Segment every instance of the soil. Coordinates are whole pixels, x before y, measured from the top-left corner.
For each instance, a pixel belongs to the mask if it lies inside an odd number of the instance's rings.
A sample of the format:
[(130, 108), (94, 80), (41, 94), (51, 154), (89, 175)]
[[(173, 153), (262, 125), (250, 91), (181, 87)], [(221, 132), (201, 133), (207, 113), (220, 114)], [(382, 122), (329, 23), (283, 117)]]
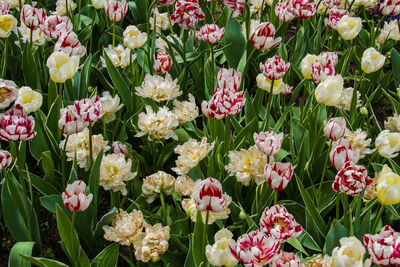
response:
[(378, 121), (381, 127), (383, 128), (384, 124), (384, 122), (387, 118), (388, 116), (392, 116), (393, 112), (393, 109), (389, 101), (384, 97), (382, 97), (379, 101), (372, 106), (373, 110)]

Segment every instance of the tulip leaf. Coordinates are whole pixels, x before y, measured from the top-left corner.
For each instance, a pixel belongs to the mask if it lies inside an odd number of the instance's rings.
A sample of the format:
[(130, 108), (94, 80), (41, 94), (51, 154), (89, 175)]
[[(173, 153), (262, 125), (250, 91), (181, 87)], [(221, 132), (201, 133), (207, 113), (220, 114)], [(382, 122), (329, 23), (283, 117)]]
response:
[(94, 194), (93, 195), (93, 204), (96, 210), (97, 210), (98, 192), (99, 187), (99, 183), (100, 167), (103, 156), (103, 150), (101, 150), (97, 156), (97, 157), (94, 163), (91, 168), (89, 179), (89, 183), (90, 193)]
[(224, 53), (228, 61), (229, 67), (237, 68), (240, 61), (245, 48), (245, 39), (242, 33), (241, 27), (239, 23), (238, 23), (236, 19), (231, 17), (226, 25), (225, 30), (224, 38), (223, 39), (224, 45), (230, 45), (224, 49)]
[(347, 231), (345, 227), (338, 221), (334, 220), (331, 225), (331, 227), (327, 235), (326, 236), (326, 240), (325, 245), (323, 251), (324, 254), (328, 254), (331, 255), (334, 248), (340, 246), (340, 239), (347, 236)]
[[(44, 195), (58, 194), (59, 193), (58, 191), (50, 182), (53, 182), (53, 180), (49, 181), (49, 182), (44, 179), (32, 173), (25, 171), (24, 170), (26, 180), (29, 181), (28, 176), (29, 175), (32, 186), (34, 186), (38, 191)], [(45, 167), (48, 168), (48, 166)], [(43, 156), (42, 159), (43, 161)]]
[(22, 61), (22, 65), (24, 76), (25, 81), (27, 85), (33, 89), (41, 89), (40, 86), (39, 75), (38, 71), (34, 57), (31, 44), (30, 43), (26, 43), (24, 47)]
[(9, 257), (8, 266), (13, 267), (13, 266), (24, 267), (32, 267), (31, 263), (22, 257), (21, 254), (24, 255), (32, 255), (32, 253), (34, 248), (35, 242), (29, 241), (25, 241), (27, 242), (17, 242), (12, 248)]
[(38, 257), (32, 257), (27, 255), (21, 254), (22, 258), (40, 267), (68, 267), (68, 265), (58, 261), (50, 259)]
[(96, 225), (94, 233), (96, 239), (101, 238), (104, 234), (103, 226), (108, 225), (112, 222), (113, 218), (118, 214), (118, 209), (114, 207), (113, 209), (104, 215)]
[(201, 263), (205, 257), (205, 244), (203, 244), (204, 225), (201, 213), (199, 210), (197, 213), (194, 231), (194, 233), (192, 237), (192, 243), (193, 249), (192, 247), (193, 258), (195, 262), (195, 266), (200, 266)]
[(119, 251), (119, 244), (117, 243), (113, 243), (100, 252), (93, 260), (91, 264), (92, 267), (112, 267), (117, 266)]
[(394, 79), (395, 83), (395, 87), (396, 87), (400, 86), (400, 55), (394, 47), (391, 51), (391, 59), (393, 71)]
[(88, 89), (90, 76), (90, 72), (92, 61), (92, 55), (89, 55), (84, 64), (81, 71), (79, 78), (79, 91), (78, 96), (79, 94), (79, 99), (85, 98), (88, 91)]

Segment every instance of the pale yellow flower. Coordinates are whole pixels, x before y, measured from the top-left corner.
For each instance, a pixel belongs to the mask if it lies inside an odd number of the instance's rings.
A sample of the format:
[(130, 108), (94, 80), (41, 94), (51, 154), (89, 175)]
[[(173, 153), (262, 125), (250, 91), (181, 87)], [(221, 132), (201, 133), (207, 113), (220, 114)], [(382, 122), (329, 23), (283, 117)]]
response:
[(72, 12), (76, 7), (76, 3), (72, 0), (57, 0), (56, 5), (56, 11), (52, 12), (52, 14), (56, 15), (63, 16), (67, 14), (67, 5), (68, 7), (68, 12)]
[(156, 30), (159, 33), (164, 30), (166, 30), (169, 28), (170, 24), (170, 23), (167, 12), (161, 13), (160, 14), (157, 8), (154, 10), (154, 14), (153, 17), (151, 17), (149, 21), (151, 29), (152, 30), (154, 30), (154, 16), (156, 20), (155, 22)]
[[(261, 73), (257, 75), (256, 79), (258, 88), (259, 88), (265, 91), (270, 92), (271, 90), (271, 80), (267, 78)], [(280, 80), (274, 80), (272, 94), (280, 94), (284, 88), (284, 84), (285, 85), (282, 79), (278, 79)]]
[[(355, 90), (351, 87), (347, 88), (344, 88), (341, 96), (338, 103), (337, 103), (336, 107), (349, 111), (351, 107), (352, 100), (353, 94), (353, 90)], [(361, 107), (361, 95), (359, 91), (358, 90), (356, 95), (357, 97), (356, 107)]]
[(135, 178), (137, 174), (136, 172), (132, 173), (131, 171), (132, 163), (131, 159), (125, 160), (125, 154), (119, 153), (117, 154), (110, 154), (103, 157), (101, 163), (100, 168), (100, 172), (99, 185), (103, 187), (105, 191), (106, 190), (113, 190), (114, 193), (120, 191), (122, 195), (126, 195), (127, 191), (125, 182), (131, 180)]
[(384, 27), (381, 30), (380, 34), (376, 40), (376, 43), (378, 44), (382, 44), (386, 41), (384, 40), (390, 39), (398, 41), (400, 40), (400, 33), (399, 29), (398, 22), (397, 20), (390, 20), (390, 22), (389, 23), (385, 21), (384, 23)]
[[(87, 171), (89, 169), (90, 159), (89, 134), (88, 128), (86, 128), (81, 132), (69, 135), (68, 141), (66, 147), (66, 151), (67, 161), (73, 161), (75, 157), (79, 167), (83, 168)], [(111, 148), (107, 145), (107, 141), (104, 141), (103, 137), (100, 133), (99, 135), (92, 135), (92, 144), (93, 162), (102, 149), (104, 152), (109, 150)], [(63, 149), (65, 141), (66, 140), (62, 140), (59, 145), (60, 149)]]
[(46, 65), (49, 69), (50, 78), (57, 83), (63, 83), (67, 80), (73, 77), (77, 71), (79, 66), (79, 56), (70, 56), (61, 52), (54, 52), (48, 57)]
[(179, 123), (179, 124), (183, 124), (187, 122), (192, 121), (197, 118), (199, 114), (199, 110), (196, 104), (195, 99), (193, 95), (189, 93), (188, 95), (189, 99), (189, 101), (179, 101), (175, 99), (174, 99), (173, 103), (174, 107), (172, 111), (173, 113), (177, 115)]
[(353, 4), (351, 9), (354, 10), (358, 10), (362, 8), (363, 7), (367, 10), (371, 9), (377, 5), (378, 4), (378, 0), (355, 0)]
[(35, 91), (30, 88), (31, 87), (23, 86), (25, 87), (21, 87), (18, 91), (18, 96), (15, 103), (18, 104), (22, 105), (26, 112), (29, 113), (33, 112), (37, 110), (41, 107), (43, 98), (41, 94), (41, 93)]
[(147, 39), (147, 33), (141, 32), (139, 30), (136, 26), (132, 25), (131, 25), (127, 27), (123, 33), (124, 46), (129, 48), (130, 49), (136, 49), (141, 47), (146, 43)]
[[(305, 79), (312, 79), (311, 73), (312, 69), (311, 67), (312, 63), (313, 63), (317, 62), (319, 58), (317, 55), (311, 54), (307, 54), (302, 60), (300, 65), (302, 74)], [(321, 3), (320, 5), (322, 5)]]
[(97, 9), (101, 9), (105, 7), (106, 1), (107, 0), (91, 0), (93, 7), (95, 7)]
[(175, 192), (182, 196), (189, 196), (193, 194), (196, 188), (196, 182), (188, 176), (186, 175), (180, 175), (175, 181)]
[[(159, 36), (156, 40), (155, 44), (157, 49), (157, 52), (166, 51), (166, 50), (168, 47), (169, 49), (168, 44), (165, 40), (160, 37)], [(168, 42), (176, 44), (174, 43), (176, 43), (175, 40), (176, 40), (181, 44), (179, 45), (183, 45), (183, 44), (179, 37), (175, 34), (173, 34), (173, 35), (175, 39), (172, 38), (171, 35), (168, 35), (167, 38)]]
[(134, 209), (132, 212), (128, 213), (120, 209), (120, 213), (113, 218), (111, 225), (113, 226), (103, 226), (104, 233), (104, 238), (109, 241), (117, 242), (123, 245), (129, 246), (134, 243), (137, 237), (142, 231), (145, 224), (142, 212)]
[(258, 184), (262, 183), (265, 180), (264, 175), (264, 168), (268, 160), (268, 156), (261, 151), (258, 147), (254, 145), (248, 149), (242, 149), (239, 151), (229, 151), (228, 155), (230, 160), (230, 162), (225, 168), (231, 176), (236, 176), (237, 180), (244, 185), (248, 186), (252, 179)]
[(154, 201), (158, 194), (163, 193), (167, 195), (171, 195), (174, 189), (174, 186), (175, 178), (171, 175), (162, 171), (158, 171), (158, 172), (146, 177), (143, 181), (142, 188), (142, 194), (146, 199), (147, 203), (151, 203)]
[(352, 17), (345, 15), (340, 20), (337, 25), (337, 30), (341, 36), (344, 40), (351, 40), (355, 38), (358, 35), (362, 28), (362, 23), (361, 18), (357, 17)]
[(388, 116), (387, 121), (384, 122), (384, 125), (385, 129), (395, 132), (400, 132), (400, 115), (396, 114), (393, 115), (395, 116), (389, 117)]
[(363, 199), (369, 201), (367, 200), (372, 200), (376, 198), (377, 196), (377, 184), (379, 177), (378, 173), (375, 173), (375, 176), (372, 183), (369, 185), (367, 187), (364, 193), (363, 198)]
[(156, 113), (152, 110), (151, 106), (145, 105), (146, 113), (143, 112), (139, 114), (138, 119), (138, 126), (141, 131), (134, 136), (139, 137), (143, 136), (147, 134), (149, 140), (158, 139), (167, 139), (172, 138), (177, 140), (178, 136), (175, 134), (174, 129), (179, 126), (178, 117), (165, 106), (160, 108)]
[(355, 131), (351, 131), (347, 129), (345, 135), (345, 139), (350, 142), (351, 146), (354, 151), (358, 150), (360, 155), (359, 157), (360, 159), (364, 158), (366, 154), (371, 154), (377, 149), (369, 149), (368, 147), (371, 143), (372, 139), (371, 138), (367, 139), (367, 132), (363, 131), (362, 129), (358, 129)]
[(181, 95), (183, 91), (180, 91), (180, 87), (178, 83), (178, 79), (173, 80), (171, 76), (167, 73), (164, 77), (158, 75), (154, 75), (146, 74), (143, 82), (141, 86), (135, 88), (137, 95), (146, 98), (152, 98), (154, 101), (159, 102), (163, 101), (172, 100)]
[(325, 254), (326, 255), (318, 254), (317, 257), (313, 258), (313, 260), (312, 260), (306, 264), (306, 267), (332, 267), (332, 259), (329, 255)]
[(375, 145), (378, 150), (379, 154), (383, 157), (389, 158), (393, 158), (397, 156), (400, 151), (400, 133), (396, 132), (392, 133), (388, 130), (384, 130), (378, 135), (375, 141)]
[(175, 153), (179, 154), (178, 158), (175, 162), (177, 167), (171, 169), (175, 172), (180, 175), (186, 174), (194, 167), (198, 165), (201, 160), (205, 158), (208, 154), (214, 147), (215, 142), (208, 144), (207, 142), (207, 138), (203, 137), (200, 142), (194, 139), (190, 139), (182, 145), (178, 145), (175, 149)]
[[(130, 49), (129, 48), (125, 48), (120, 44), (117, 46), (113, 47), (112, 45), (108, 45), (108, 47), (103, 49), (105, 50), (104, 51), (107, 55), (115, 67), (119, 67), (123, 68), (127, 67), (130, 63), (134, 61), (136, 57), (136, 55), (132, 54)], [(105, 65), (105, 61), (103, 57), (101, 57), (101, 60), (103, 64), (104, 67)]]
[(10, 14), (5, 14), (7, 15), (0, 15), (0, 38), (7, 38), (15, 28), (17, 24), (17, 20), (14, 16)]
[(238, 265), (238, 260), (231, 254), (230, 250), (230, 246), (233, 246), (237, 243), (232, 239), (233, 235), (229, 230), (223, 228), (216, 233), (214, 237), (215, 244), (211, 245), (207, 245), (205, 254), (210, 264), (214, 266), (224, 266), (229, 267)]
[(393, 172), (391, 168), (386, 165), (384, 165), (381, 171), (378, 175), (377, 190), (377, 195), (379, 202), (385, 205), (394, 205), (400, 202), (400, 175)]
[[(19, 8), (19, 0), (2, 0), (2, 2), (8, 3), (10, 6), (10, 8)], [(24, 3), (24, 0), (21, 0), (21, 4), (23, 7)]]
[(370, 259), (366, 260), (365, 265), (363, 262), (363, 258), (365, 253), (365, 249), (362, 243), (355, 237), (351, 236), (352, 237), (344, 237), (340, 239), (340, 247), (335, 247), (332, 253), (332, 266), (337, 267), (350, 267), (348, 266), (357, 267), (366, 267), (371, 265)]
[[(209, 215), (208, 224), (212, 224), (217, 220), (222, 220), (227, 219), (230, 213), (230, 211), (229, 206), (232, 201), (231, 197), (228, 197), (226, 204), (226, 205), (221, 211), (217, 212), (209, 211)], [(197, 211), (196, 204), (193, 198), (187, 198), (182, 201), (182, 207), (193, 222), (196, 222)], [(203, 223), (206, 223), (207, 211), (202, 211), (201, 214)]]
[(341, 75), (336, 75), (334, 76), (329, 76), (318, 85), (314, 92), (316, 99), (318, 103), (324, 104), (327, 106), (336, 106), (339, 102), (342, 95), (343, 85), (344, 85), (344, 81)]
[(100, 99), (102, 106), (104, 114), (103, 119), (104, 119), (106, 123), (108, 123), (114, 120), (115, 120), (115, 113), (122, 108), (123, 104), (120, 104), (120, 99), (118, 95), (116, 94), (113, 98), (111, 95), (108, 91), (104, 91), (101, 98)]
[(366, 73), (370, 73), (375, 72), (380, 69), (381, 69), (385, 62), (386, 57), (379, 53), (375, 48), (371, 47), (364, 51), (361, 61), (361, 66), (362, 70)]
[[(35, 45), (41, 45), (45, 43), (45, 42), (50, 39), (45, 35), (45, 33), (39, 28), (33, 31), (32, 36), (32, 43)], [(24, 43), (29, 42), (30, 42), (30, 37), (31, 29), (28, 28), (25, 24), (26, 23), (21, 22), (20, 25), (20, 27), (18, 27), (18, 31), (20, 32), (21, 38)], [(16, 44), (19, 45), (19, 42), (17, 41), (16, 40)]]

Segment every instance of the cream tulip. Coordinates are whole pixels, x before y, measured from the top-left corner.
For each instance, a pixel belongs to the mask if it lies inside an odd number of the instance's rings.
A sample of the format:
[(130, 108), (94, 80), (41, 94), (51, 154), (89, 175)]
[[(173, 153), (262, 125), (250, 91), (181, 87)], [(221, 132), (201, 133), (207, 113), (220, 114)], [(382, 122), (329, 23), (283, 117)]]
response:
[(37, 110), (41, 107), (43, 98), (41, 94), (31, 89), (30, 87), (25, 86), (20, 88), (18, 92), (18, 96), (15, 103), (18, 104), (22, 105), (25, 110), (28, 114)]
[(315, 90), (315, 96), (318, 103), (324, 104), (327, 106), (335, 106), (339, 103), (342, 93), (344, 81), (341, 75), (337, 75), (333, 76), (328, 76), (324, 81), (319, 84)]
[(377, 195), (379, 202), (385, 205), (394, 205), (400, 202), (400, 175), (393, 172), (391, 168), (386, 165), (384, 165), (381, 171), (378, 175), (378, 181), (376, 191), (377, 189)]
[(5, 15), (0, 15), (0, 38), (7, 38), (15, 28), (17, 24), (17, 20), (13, 15), (9, 14)]
[(57, 83), (63, 83), (68, 79), (72, 78), (78, 69), (79, 65), (79, 56), (70, 56), (61, 52), (53, 52), (49, 57), (46, 64), (49, 69), (50, 78)]
[(378, 136), (375, 141), (375, 145), (378, 150), (379, 154), (383, 157), (388, 158), (393, 158), (397, 156), (399, 151), (400, 151), (400, 133), (392, 133), (388, 130), (383, 130)]
[(364, 51), (361, 61), (361, 66), (362, 70), (366, 73), (370, 73), (375, 72), (382, 68), (385, 62), (386, 57), (379, 53), (375, 48), (371, 47)]
[(362, 23), (361, 18), (357, 17), (352, 17), (345, 15), (340, 20), (337, 25), (337, 30), (341, 36), (344, 40), (351, 40), (355, 38), (358, 35), (362, 28)]

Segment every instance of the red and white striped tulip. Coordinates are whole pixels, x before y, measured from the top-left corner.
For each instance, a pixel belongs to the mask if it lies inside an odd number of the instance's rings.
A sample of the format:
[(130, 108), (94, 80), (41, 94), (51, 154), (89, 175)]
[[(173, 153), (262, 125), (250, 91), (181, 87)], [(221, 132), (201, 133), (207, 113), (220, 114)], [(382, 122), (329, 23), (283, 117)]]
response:
[(324, 133), (327, 138), (333, 141), (336, 141), (344, 136), (346, 131), (346, 121), (344, 117), (334, 117), (336, 118), (332, 118), (328, 121), (324, 121)]
[(278, 241), (273, 238), (265, 236), (262, 231), (258, 230), (259, 231), (253, 231), (248, 234), (244, 234), (239, 237), (234, 245), (232, 244), (230, 245), (230, 249), (233, 256), (247, 267), (260, 266), (265, 266), (271, 262), (274, 257), (278, 254), (280, 245)]
[(114, 141), (112, 144), (112, 153), (116, 154), (120, 153), (128, 156), (129, 150), (128, 146), (123, 143), (119, 141)]
[(93, 196), (90, 192), (90, 194), (86, 195), (85, 191), (86, 185), (83, 181), (79, 180), (78, 181), (74, 181), (72, 184), (68, 184), (65, 191), (62, 194), (62, 199), (63, 203), (67, 209), (71, 211), (71, 212), (78, 211), (82, 212), (88, 208), (93, 198)]
[(340, 5), (340, 0), (323, 0), (322, 3), (324, 6), (330, 9), (329, 12), (331, 12), (333, 8), (341, 6)]
[(275, 55), (274, 57), (270, 58), (268, 58), (264, 64), (260, 63), (260, 69), (264, 76), (269, 79), (272, 80), (278, 80), (282, 78), (290, 66), (290, 63), (285, 63), (280, 57)]
[(54, 51), (61, 52), (70, 56), (77, 56), (82, 57), (86, 52), (86, 48), (82, 45), (81, 44), (76, 33), (72, 32), (68, 32), (62, 33), (62, 34), (57, 41), (54, 47)]
[(58, 126), (63, 133), (69, 135), (81, 132), (82, 131), (90, 124), (80, 119), (80, 117), (76, 115), (77, 113), (76, 109), (74, 105), (70, 105), (63, 108), (60, 111), (60, 118), (58, 122)]
[(230, 89), (236, 91), (238, 91), (240, 86), (242, 77), (242, 73), (232, 68), (228, 69), (222, 67), (218, 73), (217, 78), (218, 87), (222, 89)]
[(215, 43), (219, 42), (222, 37), (223, 37), (224, 33), (224, 28), (219, 28), (218, 25), (214, 24), (205, 24), (199, 31), (199, 37), (205, 42), (214, 44)]
[(175, 5), (175, 12), (171, 15), (170, 19), (173, 24), (178, 23), (181, 28), (186, 29), (191, 29), (195, 28), (199, 21), (205, 19), (205, 15), (197, 1), (198, 0), (178, 0)]
[(332, 64), (326, 63), (318, 60), (318, 61), (315, 62), (311, 64), (311, 77), (313, 78), (314, 82), (318, 83), (324, 80), (329, 76), (331, 76), (336, 75), (335, 66)]
[(233, 17), (238, 17), (243, 11), (244, 10), (245, 0), (223, 0), (224, 5), (228, 7), (229, 9), (233, 11), (232, 16)]
[(46, 10), (42, 8), (38, 9), (39, 8), (35, 8), (28, 4), (25, 4), (22, 8), (21, 13), (20, 15), (21, 19), (28, 28), (32, 30), (36, 30), (43, 23), (46, 18), (47, 14), (46, 15)]
[(5, 108), (7, 107), (13, 102), (17, 99), (18, 93), (18, 88), (16, 84), (13, 81), (9, 80), (4, 80), (0, 78), (0, 108)]
[(400, 14), (400, 0), (383, 0), (383, 1), (379, 3), (380, 12), (384, 15), (389, 16), (395, 16), (399, 14)]
[(281, 147), (284, 136), (283, 132), (278, 134), (276, 132), (272, 131), (268, 131), (266, 132), (254, 133), (253, 137), (255, 143), (259, 149), (269, 156), (271, 156), (276, 155), (279, 151)]
[(280, 250), (280, 252), (275, 256), (270, 264), (270, 267), (303, 267), (306, 265), (300, 262), (302, 261), (300, 259), (295, 253), (291, 252), (286, 252), (282, 250)]
[(336, 29), (337, 27), (337, 25), (341, 18), (346, 15), (349, 16), (350, 16), (349, 12), (347, 10), (343, 9), (339, 9), (335, 7), (335, 8), (330, 9), (329, 16), (328, 18), (325, 18), (325, 25), (330, 29)]
[(291, 11), (296, 17), (303, 18), (308, 18), (313, 16), (316, 12), (316, 2), (312, 2), (312, 3), (307, 0), (290, 0), (291, 4)]
[(0, 15), (7, 15), (9, 13), (10, 5), (9, 3), (1, 2), (0, 3)]
[(109, 18), (112, 22), (117, 22), (121, 21), (124, 17), (126, 15), (128, 6), (127, 7), (127, 2), (124, 0), (120, 1), (116, 0), (108, 0), (106, 1), (105, 10)]
[(264, 175), (266, 179), (267, 184), (271, 186), (274, 190), (279, 191), (281, 191), (285, 189), (287, 185), (290, 181), (293, 175), (293, 165), (290, 163), (275, 162), (271, 165), (272, 164), (266, 164), (264, 171)]
[(230, 199), (228, 195), (222, 193), (222, 187), (221, 183), (217, 180), (210, 177), (200, 182), (198, 189), (193, 195), (194, 200), (198, 211), (207, 211), (218, 212), (222, 210), (227, 204), (227, 200)]
[(48, 16), (40, 26), (41, 30), (50, 38), (54, 38), (57, 39), (64, 33), (65, 33), (69, 32), (73, 30), (73, 26), (69, 17), (65, 16), (51, 15), (52, 16)]
[(287, 22), (292, 20), (297, 17), (295, 15), (292, 11), (292, 6), (291, 1), (287, 0), (288, 1), (279, 1), (277, 2), (274, 10), (275, 12), (276, 17), (282, 22)]
[(334, 191), (340, 191), (348, 195), (355, 196), (359, 194), (362, 190), (374, 181), (369, 177), (368, 178), (368, 173), (365, 167), (359, 165), (355, 165), (352, 161), (347, 161), (343, 166), (336, 176), (334, 181), (332, 187)]
[(4, 113), (0, 114), (0, 140), (7, 141), (22, 141), (29, 140), (35, 137), (36, 133), (34, 129), (35, 122), (33, 117), (27, 115), (23, 107), (19, 104), (17, 104), (11, 109), (10, 109)]
[(288, 212), (284, 206), (278, 204), (264, 210), (262, 217), (260, 219), (260, 229), (267, 237), (271, 237), (280, 242), (283, 243), (289, 240), (298, 236), (303, 230), (302, 226), (296, 222), (295, 218)]
[(91, 98), (86, 98), (79, 101), (75, 101), (74, 104), (76, 110), (76, 114), (82, 121), (89, 122), (96, 122), (102, 118), (104, 114), (101, 101), (100, 101), (98, 96), (95, 96), (90, 99)]
[(270, 22), (265, 22), (261, 24), (251, 33), (250, 37), (250, 41), (255, 48), (259, 50), (266, 50), (274, 47), (280, 43), (282, 39), (281, 37), (275, 38), (275, 29), (274, 25)]
[(347, 161), (351, 161), (355, 164), (357, 163), (360, 157), (360, 152), (357, 148), (357, 150), (353, 150), (350, 143), (345, 139), (341, 138), (333, 145), (329, 155), (332, 165), (339, 171)]
[(203, 114), (207, 117), (219, 120), (223, 119), (229, 116), (235, 115), (240, 112), (246, 101), (246, 98), (244, 98), (244, 91), (236, 92), (231, 89), (221, 89), (217, 88), (214, 92), (213, 96), (208, 102), (204, 100), (201, 106)]
[(12, 157), (11, 153), (5, 150), (0, 150), (0, 170), (7, 168), (10, 165), (12, 161)]
[(155, 59), (153, 68), (156, 72), (160, 74), (164, 74), (168, 72), (171, 68), (172, 64), (172, 58), (170, 57), (168, 52), (164, 51), (158, 53), (156, 58)]

